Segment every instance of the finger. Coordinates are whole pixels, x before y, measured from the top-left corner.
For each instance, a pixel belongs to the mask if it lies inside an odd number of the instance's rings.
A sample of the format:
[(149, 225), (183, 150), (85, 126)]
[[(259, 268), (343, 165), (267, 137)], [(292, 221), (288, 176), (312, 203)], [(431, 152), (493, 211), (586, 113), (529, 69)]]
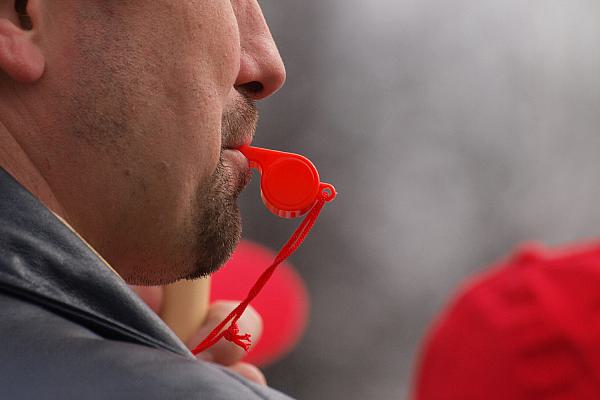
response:
[[(238, 306), (239, 302), (227, 301), (217, 301), (210, 306), (205, 322), (188, 343), (188, 346), (192, 349), (196, 346), (232, 311)], [(235, 344), (221, 338), (219, 342), (199, 355), (200, 359), (210, 361), (227, 366), (232, 365), (239, 361), (246, 355), (246, 351)], [(240, 334), (250, 333), (253, 346), (257, 343), (262, 332), (262, 319), (258, 313), (250, 306), (249, 306), (238, 321), (238, 325), (240, 330)]]
[(232, 371), (238, 374), (252, 382), (256, 383), (263, 386), (267, 386), (267, 382), (265, 377), (263, 373), (255, 366), (251, 364), (243, 362), (239, 362), (228, 367)]

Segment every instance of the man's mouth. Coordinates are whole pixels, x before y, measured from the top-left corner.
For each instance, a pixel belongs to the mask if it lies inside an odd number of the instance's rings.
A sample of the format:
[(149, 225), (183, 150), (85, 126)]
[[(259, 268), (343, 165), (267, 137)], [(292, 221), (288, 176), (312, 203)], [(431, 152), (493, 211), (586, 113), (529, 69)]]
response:
[(250, 145), (252, 142), (254, 134), (251, 135), (248, 135), (241, 138), (237, 138), (233, 140), (229, 140), (228, 142), (223, 144), (223, 150), (236, 150), (240, 148), (241, 146), (246, 145)]
[(222, 157), (226, 165), (230, 166), (239, 171), (245, 171), (249, 169), (249, 165), (248, 161), (244, 155), (239, 151), (235, 149), (224, 149), (222, 153)]
[(227, 180), (229, 183), (229, 190), (235, 199), (242, 192), (250, 180), (251, 174), (249, 161), (239, 150), (233, 149), (223, 149), (221, 156), (221, 162), (226, 171), (225, 176), (228, 176)]

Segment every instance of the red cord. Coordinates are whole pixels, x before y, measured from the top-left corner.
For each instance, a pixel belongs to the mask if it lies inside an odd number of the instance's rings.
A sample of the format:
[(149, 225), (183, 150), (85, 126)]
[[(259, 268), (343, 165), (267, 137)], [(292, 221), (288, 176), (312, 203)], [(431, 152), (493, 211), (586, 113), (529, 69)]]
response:
[[(330, 200), (327, 193), (322, 193), (317, 202), (305, 218), (285, 245), (283, 246), (272, 264), (263, 272), (249, 292), (245, 300), (238, 305), (201, 343), (192, 350), (193, 355), (197, 355), (214, 345), (222, 338), (223, 338), (243, 348), (248, 351), (251, 345), (250, 334), (240, 335), (237, 322), (249, 304), (260, 292), (272, 275), (277, 267), (297, 250), (305, 239), (315, 223), (326, 201)], [(223, 330), (228, 322), (231, 322), (228, 328)]]

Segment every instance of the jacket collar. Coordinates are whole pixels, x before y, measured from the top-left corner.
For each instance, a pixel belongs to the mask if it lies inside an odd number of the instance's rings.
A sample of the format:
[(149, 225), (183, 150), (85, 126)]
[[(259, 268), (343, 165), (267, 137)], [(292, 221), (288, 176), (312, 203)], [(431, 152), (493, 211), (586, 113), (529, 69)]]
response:
[(83, 240), (4, 170), (0, 166), (0, 289), (38, 304), (90, 328), (104, 336), (138, 343), (171, 351), (187, 357), (193, 357), (187, 348), (126, 284)]

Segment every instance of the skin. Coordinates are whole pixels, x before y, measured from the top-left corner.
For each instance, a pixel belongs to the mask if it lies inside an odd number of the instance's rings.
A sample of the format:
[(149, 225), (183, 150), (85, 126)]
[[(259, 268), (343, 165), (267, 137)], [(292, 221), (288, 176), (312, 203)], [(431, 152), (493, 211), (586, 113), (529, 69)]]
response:
[(252, 135), (257, 116), (252, 101), (267, 97), (282, 85), (286, 74), (257, 2), (250, 0), (181, 1), (161, 0), (107, 1), (29, 0), (28, 9), (34, 29), (27, 31), (20, 29), (11, 1), (2, 2), (5, 16), (0, 27), (0, 37), (4, 36), (1, 66), (6, 74), (1, 81), (0, 116), (4, 130), (1, 140), (21, 149), (16, 159), (2, 164), (51, 208), (72, 225), (128, 282), (136, 284), (165, 284), (180, 279), (208, 275), (224, 262), (239, 237), (240, 225), (235, 199), (246, 181), (246, 174), (220, 155), (230, 138)]
[[(253, 365), (241, 361), (247, 353), (242, 348), (225, 340), (221, 340), (198, 356), (200, 360), (224, 365), (248, 379), (260, 384), (266, 385), (266, 379), (260, 370)], [(191, 351), (199, 343), (232, 311), (238, 306), (239, 302), (231, 301), (215, 301), (208, 310), (207, 317), (203, 324), (187, 342), (186, 344)], [(262, 334), (263, 326), (261, 317), (253, 307), (249, 306), (238, 322), (240, 331), (251, 335), (253, 346), (258, 342)], [(163, 300), (163, 292), (161, 287), (136, 286), (132, 289), (148, 304), (150, 308), (158, 314)]]
[(49, 208), (64, 219), (130, 284), (158, 285), (207, 275), (219, 267), (229, 256), (241, 232), (239, 210), (234, 202), (247, 181), (247, 165), (237, 162), (235, 153), (223, 150), (233, 142), (247, 141), (254, 131), (258, 115), (253, 102), (267, 97), (283, 86), (285, 69), (256, 0), (129, 0), (42, 0), (16, 1), (27, 14), (19, 16), (15, 10), (15, 1), (0, 1), (0, 164)]

